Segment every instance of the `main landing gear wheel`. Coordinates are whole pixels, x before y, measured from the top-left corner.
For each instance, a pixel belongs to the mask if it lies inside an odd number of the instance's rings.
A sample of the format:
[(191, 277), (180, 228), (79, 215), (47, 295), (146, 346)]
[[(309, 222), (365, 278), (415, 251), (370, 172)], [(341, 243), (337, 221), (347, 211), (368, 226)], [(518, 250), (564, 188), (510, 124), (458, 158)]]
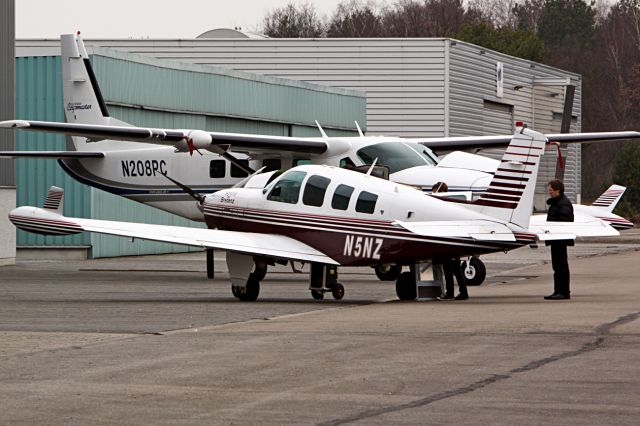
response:
[(376, 265), (374, 268), (377, 277), (382, 281), (395, 281), (399, 276), (403, 268), (399, 265), (394, 265), (384, 264), (382, 265)]
[(311, 290), (311, 294), (314, 300), (323, 300), (324, 298), (324, 293), (320, 291), (315, 290)]
[(412, 271), (407, 271), (400, 274), (396, 282), (396, 294), (400, 300), (413, 300), (417, 297), (416, 282), (415, 275)]
[(245, 287), (232, 286), (232, 292), (239, 300), (244, 301), (253, 301), (257, 300), (260, 290), (260, 281), (258, 280), (251, 274), (248, 279)]
[(336, 283), (333, 287), (331, 291), (332, 292), (332, 296), (337, 300), (341, 300), (344, 296), (345, 292), (345, 289), (343, 285), (339, 283)]
[(251, 273), (251, 275), (259, 281), (262, 281), (266, 276), (268, 267), (267, 263), (261, 262), (254, 262), (254, 267)]
[(486, 267), (482, 261), (478, 258), (472, 257), (468, 263), (468, 265), (466, 261), (462, 263), (462, 269), (465, 276), (467, 286), (477, 286), (481, 285), (484, 281), (486, 277)]

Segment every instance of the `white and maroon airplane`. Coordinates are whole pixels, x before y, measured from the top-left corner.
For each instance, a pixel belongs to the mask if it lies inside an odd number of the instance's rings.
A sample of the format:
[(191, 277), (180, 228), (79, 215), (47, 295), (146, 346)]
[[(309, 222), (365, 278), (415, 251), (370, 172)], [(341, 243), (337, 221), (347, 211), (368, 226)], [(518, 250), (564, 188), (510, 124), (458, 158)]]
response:
[(528, 231), (539, 164), (548, 140), (544, 135), (525, 128), (517, 128), (497, 171), (485, 193), (475, 201), (433, 197), (408, 186), (332, 166), (308, 165), (295, 167), (280, 175), (275, 172), (253, 175), (241, 187), (221, 190), (203, 197), (193, 194), (209, 228), (202, 229), (76, 218), (63, 216), (62, 189), (52, 187), (43, 207), (22, 206), (10, 212), (10, 220), (21, 229), (35, 233), (62, 235), (85, 231), (226, 250), (233, 295), (243, 301), (256, 301), (267, 264), (275, 262), (300, 261), (311, 263), (310, 289), (314, 298), (321, 298), (329, 290), (337, 300), (344, 296), (344, 288), (337, 280), (337, 266), (353, 266), (393, 264), (410, 266), (412, 271), (401, 273), (396, 282), (396, 291), (400, 299), (416, 298), (415, 264), (429, 259), (446, 258), (510, 250), (535, 241), (586, 235), (618, 235), (617, 231), (602, 221), (592, 218), (583, 222), (563, 223), (559, 229), (546, 229), (543, 224), (536, 235)]

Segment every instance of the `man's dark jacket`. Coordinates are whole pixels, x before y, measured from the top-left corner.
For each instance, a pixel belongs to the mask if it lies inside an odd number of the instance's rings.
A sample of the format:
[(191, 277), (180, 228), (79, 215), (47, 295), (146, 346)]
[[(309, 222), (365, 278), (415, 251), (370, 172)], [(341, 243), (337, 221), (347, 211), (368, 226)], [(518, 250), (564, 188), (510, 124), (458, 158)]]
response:
[[(573, 222), (574, 220), (573, 207), (569, 199), (563, 193), (557, 197), (548, 199), (547, 203), (549, 206), (547, 217), (547, 221), (560, 222)], [(574, 244), (574, 240), (556, 240), (554, 241), (547, 241), (545, 245), (549, 245), (553, 243), (561, 243), (573, 246)]]

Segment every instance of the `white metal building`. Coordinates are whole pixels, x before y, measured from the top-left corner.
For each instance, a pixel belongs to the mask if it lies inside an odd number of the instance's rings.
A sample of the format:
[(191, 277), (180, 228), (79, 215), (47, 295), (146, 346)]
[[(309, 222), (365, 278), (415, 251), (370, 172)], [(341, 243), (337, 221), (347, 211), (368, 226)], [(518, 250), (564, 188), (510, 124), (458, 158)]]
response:
[[(536, 130), (547, 133), (560, 133), (566, 85), (575, 86), (571, 125), (571, 132), (580, 131), (581, 79), (579, 75), (499, 53), (469, 43), (444, 38), (307, 39), (231, 38), (199, 38), (195, 39), (157, 39), (85, 40), (87, 45), (107, 47), (170, 60), (227, 67), (248, 72), (307, 81), (337, 87), (360, 90), (367, 93), (367, 133), (416, 137), (441, 136), (466, 136), (511, 133), (516, 121), (523, 121)], [(568, 195), (575, 200), (580, 200), (580, 145), (573, 145), (565, 150), (566, 164), (565, 181)], [(543, 209), (546, 196), (545, 182), (555, 176), (557, 152), (549, 150), (542, 164), (535, 207)], [(18, 40), (17, 55), (42, 54), (47, 51), (56, 52), (58, 40)]]

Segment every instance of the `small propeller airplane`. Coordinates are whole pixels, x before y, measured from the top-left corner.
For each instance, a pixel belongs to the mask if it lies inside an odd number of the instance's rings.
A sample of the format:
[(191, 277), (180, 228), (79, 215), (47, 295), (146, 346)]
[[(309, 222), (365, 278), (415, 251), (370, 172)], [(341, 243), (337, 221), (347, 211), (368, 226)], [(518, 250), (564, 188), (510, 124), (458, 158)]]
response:
[[(0, 152), (0, 156), (54, 158), (69, 175), (83, 183), (197, 221), (204, 221), (204, 214), (194, 206), (187, 191), (174, 185), (164, 177), (169, 176), (202, 195), (234, 185), (264, 165), (269, 170), (292, 168), (302, 159), (312, 163), (354, 168), (369, 166), (374, 163), (388, 168), (389, 180), (418, 187), (429, 193), (436, 182), (446, 181), (451, 191), (470, 191), (477, 197), (487, 189), (497, 166), (495, 160), (455, 150), (460, 149), (506, 147), (512, 135), (405, 139), (397, 137), (364, 136), (356, 122), (359, 137), (328, 137), (318, 124), (322, 137), (291, 137), (215, 132), (198, 129), (168, 129), (135, 127), (110, 116), (93, 71), (82, 39), (79, 34), (61, 35), (63, 93), (66, 123), (23, 120), (0, 121), (0, 128), (67, 134), (67, 151), (16, 151)], [(549, 141), (567, 143), (639, 138), (639, 131), (545, 135)], [(441, 159), (432, 150), (455, 151)]]
[(344, 286), (337, 281), (337, 266), (409, 265), (411, 270), (401, 273), (396, 282), (396, 293), (401, 300), (416, 299), (416, 265), (425, 260), (456, 257), (510, 250), (536, 241), (590, 235), (619, 235), (617, 231), (603, 221), (593, 218), (559, 225), (550, 230), (541, 225), (537, 233), (529, 232), (529, 225), (539, 164), (548, 140), (544, 135), (523, 127), (518, 127), (488, 188), (479, 199), (472, 201), (432, 196), (414, 188), (358, 172), (330, 166), (316, 165), (297, 166), (281, 174), (276, 172), (256, 173), (235, 188), (225, 189), (204, 196), (192, 192), (197, 209), (202, 212), (209, 229), (202, 229), (67, 217), (63, 216), (63, 189), (52, 187), (42, 208), (27, 206), (15, 208), (8, 217), (15, 226), (26, 231), (49, 235), (67, 235), (85, 231), (225, 250), (233, 295), (244, 302), (257, 300), (267, 264), (301, 261), (311, 263), (310, 288), (313, 298), (322, 299), (328, 291), (338, 300), (344, 296)]

